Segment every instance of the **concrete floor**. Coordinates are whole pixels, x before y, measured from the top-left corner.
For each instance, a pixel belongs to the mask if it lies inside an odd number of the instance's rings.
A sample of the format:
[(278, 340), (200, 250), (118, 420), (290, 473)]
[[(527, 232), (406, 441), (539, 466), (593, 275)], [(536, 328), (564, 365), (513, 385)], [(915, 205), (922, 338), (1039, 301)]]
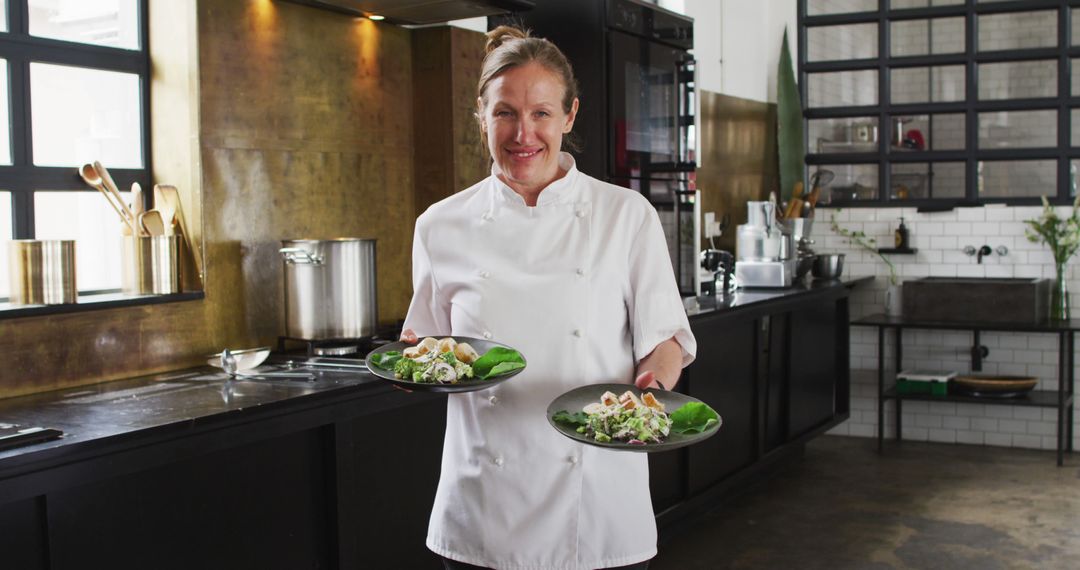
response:
[(888, 443), (880, 456), (872, 439), (825, 436), (808, 444), (804, 460), (710, 513), (703, 521), (661, 547), (649, 570), (792, 569), (1079, 569), (1080, 557), (1080, 452), (1066, 456), (1065, 466), (1057, 468), (1053, 452), (1018, 449), (912, 442)]

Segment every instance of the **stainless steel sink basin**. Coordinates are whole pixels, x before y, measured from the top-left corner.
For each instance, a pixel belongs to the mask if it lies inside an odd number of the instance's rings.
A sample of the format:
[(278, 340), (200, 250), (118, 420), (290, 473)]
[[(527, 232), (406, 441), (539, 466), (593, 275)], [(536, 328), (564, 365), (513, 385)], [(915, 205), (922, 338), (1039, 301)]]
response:
[(1050, 280), (1039, 278), (927, 277), (903, 282), (902, 290), (903, 302), (903, 314), (906, 318), (939, 321), (1014, 322), (1039, 322), (1047, 319), (1050, 289)]

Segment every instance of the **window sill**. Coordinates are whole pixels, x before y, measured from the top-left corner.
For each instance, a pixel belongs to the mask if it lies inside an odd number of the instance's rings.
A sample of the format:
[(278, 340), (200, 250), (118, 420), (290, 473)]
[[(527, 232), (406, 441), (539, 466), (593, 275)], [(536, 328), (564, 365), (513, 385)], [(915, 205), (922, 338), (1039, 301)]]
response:
[(206, 294), (202, 291), (196, 291), (165, 295), (133, 295), (116, 292), (112, 293), (100, 293), (80, 295), (76, 304), (47, 305), (17, 305), (7, 302), (0, 303), (0, 319), (6, 319), (82, 312), (123, 307), (150, 305), (203, 299)]

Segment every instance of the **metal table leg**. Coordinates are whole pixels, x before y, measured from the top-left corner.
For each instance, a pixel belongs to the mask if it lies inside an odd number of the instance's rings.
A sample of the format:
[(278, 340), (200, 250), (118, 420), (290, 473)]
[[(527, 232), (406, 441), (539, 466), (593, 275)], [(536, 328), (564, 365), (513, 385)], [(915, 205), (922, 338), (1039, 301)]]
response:
[(1074, 341), (1074, 331), (1070, 330), (1067, 334), (1068, 362), (1067, 361), (1068, 390), (1067, 394), (1071, 400), (1067, 411), (1066, 420), (1066, 431), (1067, 435), (1066, 442), (1066, 449), (1071, 453), (1073, 452), (1074, 428), (1074, 412), (1076, 405), (1075, 396), (1074, 373), (1074, 352), (1075, 348)]
[(1063, 463), (1064, 437), (1066, 429), (1065, 422), (1065, 385), (1070, 375), (1066, 368), (1068, 360), (1067, 332), (1059, 332), (1059, 356), (1057, 416), (1057, 465), (1062, 467)]
[(878, 399), (877, 403), (878, 421), (878, 449), (879, 453), (883, 451), (884, 421), (884, 341), (885, 327), (879, 325), (878, 330), (878, 358), (877, 377)]
[[(897, 327), (894, 329), (895, 341), (895, 371), (897, 374), (901, 371), (902, 363), (902, 328)], [(895, 438), (898, 443), (902, 438), (902, 396), (898, 393), (895, 399), (895, 412), (896, 416), (895, 427)]]

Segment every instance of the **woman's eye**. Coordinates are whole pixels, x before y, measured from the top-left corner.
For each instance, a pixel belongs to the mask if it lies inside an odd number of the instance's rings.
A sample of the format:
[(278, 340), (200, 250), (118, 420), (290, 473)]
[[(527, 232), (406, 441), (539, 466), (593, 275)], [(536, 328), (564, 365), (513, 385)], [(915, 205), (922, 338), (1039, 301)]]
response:
[(535, 114), (539, 117), (543, 117), (545, 118), (551, 116), (549, 115), (551, 114), (546, 111), (539, 111)]
[(495, 116), (500, 118), (509, 117), (512, 115), (511, 112), (503, 110), (504, 111), (497, 111), (495, 112)]

